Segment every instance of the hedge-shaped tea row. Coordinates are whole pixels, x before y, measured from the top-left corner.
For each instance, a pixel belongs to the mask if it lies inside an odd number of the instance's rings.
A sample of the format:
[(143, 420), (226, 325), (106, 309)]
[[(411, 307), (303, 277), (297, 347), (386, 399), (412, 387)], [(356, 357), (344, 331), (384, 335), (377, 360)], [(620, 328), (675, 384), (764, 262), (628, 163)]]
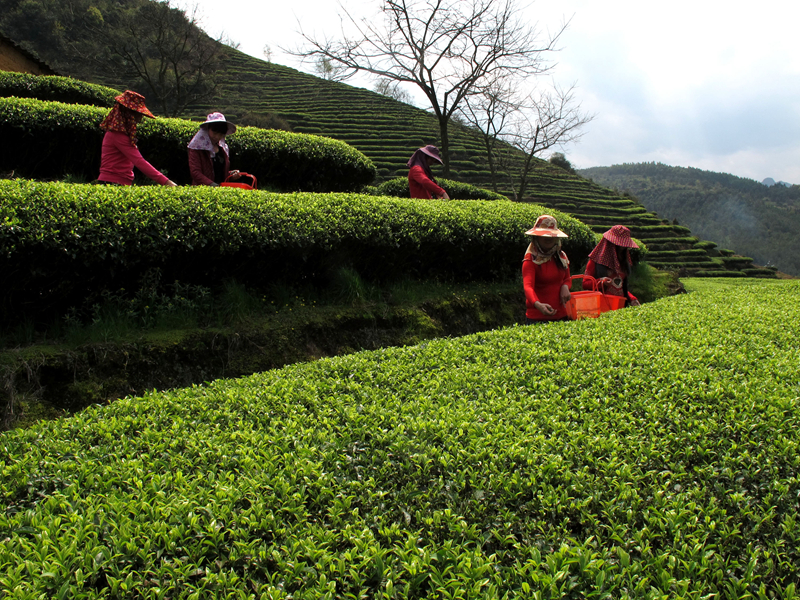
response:
[(6, 507), (0, 514), (0, 585), (13, 598), (68, 597), (169, 598), (793, 598), (800, 575), (800, 478), (800, 348), (800, 282), (686, 282), (696, 292), (586, 321), (510, 329), (303, 364), (242, 379), (123, 400), (61, 420), (3, 434), (0, 489)]
[(74, 79), (69, 77), (55, 76), (41, 76), (22, 73), (0, 71), (0, 97), (36, 98), (40, 100), (61, 102), (71, 104), (91, 105), (109, 108), (115, 104), (115, 97), (121, 93), (111, 88)]
[[(235, 110), (267, 110), (284, 116), (297, 131), (310, 126), (322, 134), (344, 138), (378, 163), (380, 181), (406, 174), (404, 166), (412, 152), (422, 144), (438, 143), (438, 130), (434, 117), (429, 113), (362, 89), (322, 80), (283, 66), (267, 63), (231, 49), (224, 58), (227, 67), (218, 79), (222, 97), (236, 97)], [(537, 159), (525, 199), (564, 211), (557, 203), (562, 197), (574, 197), (574, 205), (591, 205), (603, 198), (622, 208), (637, 206), (633, 200)], [(454, 123), (450, 131), (451, 149), (459, 149), (450, 156), (453, 169), (448, 178), (491, 189), (491, 178), (488, 173), (462, 169), (461, 160), (469, 160), (482, 165), (484, 153), (479, 135), (474, 131)], [(372, 139), (396, 140), (398, 135), (409, 139), (405, 148), (395, 143), (376, 145)], [(683, 232), (666, 225), (658, 237), (683, 237)], [(386, 152), (395, 149), (395, 157), (378, 160), (373, 157), (373, 151)], [(635, 216), (621, 215), (617, 222), (629, 226), (637, 224)], [(330, 124), (330, 120), (349, 118), (353, 124), (346, 128)], [(510, 196), (509, 183), (503, 178), (501, 192)], [(648, 243), (649, 234), (641, 232), (640, 238)], [(392, 115), (388, 123), (383, 115)], [(589, 214), (589, 209), (580, 211)]]
[[(324, 284), (330, 271), (349, 264), (368, 280), (388, 280), (406, 277), (441, 277), (476, 281), (518, 274), (526, 242), (524, 233), (545, 209), (535, 205), (500, 202), (464, 201), (427, 201), (352, 194), (280, 194), (205, 187), (196, 188), (120, 187), (22, 181), (0, 181), (0, 276), (5, 319), (16, 318), (25, 307), (63, 309), (106, 289), (136, 291), (140, 274), (157, 266), (167, 282), (177, 280), (213, 287), (227, 276), (260, 287), (276, 280), (307, 281)], [(560, 224), (570, 236), (565, 248), (579, 260), (591, 251), (596, 237), (585, 225), (565, 215), (557, 214)]]
[[(507, 197), (489, 190), (463, 183), (447, 179), (437, 179), (438, 184), (448, 192), (448, 196), (453, 199), (492, 200), (508, 200)], [(377, 193), (380, 195), (400, 197), (410, 197), (409, 185), (407, 177), (398, 177), (385, 182), (377, 186)]]
[[(107, 113), (106, 109), (27, 99), (0, 98), (0, 133), (4, 140), (0, 154), (0, 170), (14, 171), (17, 176), (45, 179), (57, 179), (69, 174), (93, 181), (99, 172), (100, 154), (103, 132), (98, 126)], [(374, 180), (377, 171), (371, 161), (360, 152), (343, 142), (322, 137), (242, 126), (228, 140), (232, 156), (232, 166), (255, 175), (261, 183), (283, 191), (348, 191), (358, 189)], [(198, 123), (177, 119), (145, 119), (139, 127), (139, 146), (146, 159), (176, 182), (186, 184), (190, 182), (186, 145), (198, 128)]]

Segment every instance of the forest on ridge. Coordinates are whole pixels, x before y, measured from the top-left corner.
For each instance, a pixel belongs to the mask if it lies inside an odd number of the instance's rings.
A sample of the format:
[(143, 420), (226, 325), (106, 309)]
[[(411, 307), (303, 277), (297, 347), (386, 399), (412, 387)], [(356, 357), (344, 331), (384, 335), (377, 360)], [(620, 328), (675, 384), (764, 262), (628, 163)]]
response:
[(627, 163), (608, 167), (596, 167), (580, 170), (579, 174), (600, 184), (634, 196), (649, 210), (657, 213), (663, 218), (677, 221), (704, 239), (714, 240), (719, 246), (753, 258), (757, 264), (777, 267), (781, 272), (800, 277), (800, 185), (786, 187), (782, 185), (767, 186), (750, 179), (693, 168), (674, 167), (659, 163)]

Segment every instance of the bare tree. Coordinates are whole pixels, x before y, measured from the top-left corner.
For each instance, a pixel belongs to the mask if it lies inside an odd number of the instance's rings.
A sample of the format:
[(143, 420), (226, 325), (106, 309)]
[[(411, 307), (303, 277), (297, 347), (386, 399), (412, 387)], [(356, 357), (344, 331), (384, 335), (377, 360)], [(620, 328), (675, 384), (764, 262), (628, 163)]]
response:
[(551, 88), (522, 94), (515, 89), (508, 80), (501, 78), (485, 88), (482, 94), (470, 97), (461, 112), (467, 122), (481, 132), (495, 191), (500, 170), (505, 170), (516, 201), (524, 197), (537, 156), (549, 149), (576, 141), (583, 135), (582, 128), (593, 119), (592, 115), (583, 112), (575, 100), (575, 85), (565, 89), (555, 85)]
[(340, 81), (347, 76), (345, 68), (328, 58), (320, 55), (315, 62), (314, 68), (317, 75), (323, 79), (330, 81)]
[(212, 39), (198, 26), (198, 9), (196, 5), (187, 13), (173, 6), (169, 0), (158, 2), (148, 2), (126, 14), (120, 28), (111, 35), (106, 35), (111, 55), (107, 59), (126, 76), (140, 79), (147, 88), (148, 101), (160, 107), (163, 114), (175, 116), (181, 113), (189, 104), (213, 97), (216, 89), (214, 74), (222, 47), (222, 38)]
[(542, 40), (537, 30), (520, 20), (521, 11), (515, 0), (381, 0), (382, 19), (356, 19), (340, 4), (345, 22), (355, 30), (355, 34), (342, 34), (342, 40), (316, 39), (300, 31), (307, 43), (306, 48), (290, 52), (297, 56), (311, 59), (326, 58), (343, 67), (348, 78), (358, 72), (366, 72), (398, 82), (406, 82), (417, 86), (428, 100), (439, 125), (440, 143), (444, 160), (444, 176), (449, 175), (450, 167), (448, 123), (463, 101), (482, 87), (486, 81), (502, 74), (515, 75), (521, 78), (546, 72), (551, 67), (546, 60), (566, 26)]
[(401, 102), (408, 104), (413, 104), (413, 100), (410, 94), (400, 86), (399, 82), (384, 78), (379, 78), (376, 82), (374, 88), (373, 88), (375, 92)]
[(510, 162), (508, 155), (514, 148), (502, 140), (511, 121), (520, 110), (519, 99), (512, 81), (502, 77), (491, 82), (483, 88), (482, 93), (469, 96), (459, 110), (459, 114), (466, 125), (471, 126), (480, 132), (488, 165), (490, 171), (493, 190), (499, 194), (498, 183), (500, 167)]

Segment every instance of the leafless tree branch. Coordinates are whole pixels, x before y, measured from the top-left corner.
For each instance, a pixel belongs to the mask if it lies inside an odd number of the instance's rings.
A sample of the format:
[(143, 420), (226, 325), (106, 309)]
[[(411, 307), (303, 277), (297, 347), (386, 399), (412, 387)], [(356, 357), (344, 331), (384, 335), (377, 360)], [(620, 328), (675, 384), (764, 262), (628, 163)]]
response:
[(346, 79), (359, 72), (367, 72), (378, 77), (417, 86), (427, 98), (438, 121), (446, 176), (450, 166), (448, 122), (465, 100), (476, 93), (492, 79), (505, 76), (528, 77), (541, 75), (553, 68), (548, 58), (567, 25), (562, 25), (555, 34), (543, 37), (537, 29), (519, 19), (521, 12), (515, 0), (381, 0), (382, 19), (357, 19), (339, 2), (344, 18), (341, 39), (320, 39), (300, 31), (305, 43), (304, 48), (285, 50), (296, 56), (312, 60), (327, 59), (341, 66), (344, 70), (342, 78)]
[(501, 78), (494, 80), (478, 94), (469, 98), (460, 113), (470, 125), (480, 131), (483, 137), (487, 160), (495, 187), (501, 170), (507, 172), (514, 197), (518, 200), (523, 199), (534, 165), (534, 158), (549, 149), (577, 141), (583, 134), (582, 128), (592, 120), (593, 116), (582, 111), (575, 98), (575, 84), (565, 89), (556, 85), (548, 89), (541, 89), (524, 94), (517, 91), (512, 80)]

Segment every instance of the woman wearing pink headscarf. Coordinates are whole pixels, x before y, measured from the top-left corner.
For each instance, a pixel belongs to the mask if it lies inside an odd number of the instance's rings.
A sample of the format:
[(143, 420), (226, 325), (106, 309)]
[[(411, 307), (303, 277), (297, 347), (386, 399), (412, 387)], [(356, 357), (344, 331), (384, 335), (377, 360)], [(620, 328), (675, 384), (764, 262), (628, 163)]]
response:
[(222, 113), (215, 112), (208, 115), (206, 121), (201, 124), (198, 131), (187, 145), (188, 153), (189, 167), (193, 185), (199, 185), (218, 186), (229, 178), (234, 181), (238, 180), (241, 176), (238, 170), (230, 171), (230, 151), (226, 141), (226, 136), (235, 132), (237, 128), (235, 124), (228, 122)]
[(441, 199), (449, 199), (447, 192), (437, 184), (431, 169), (431, 165), (437, 162), (442, 165), (442, 160), (439, 155), (439, 150), (436, 146), (430, 145), (417, 149), (408, 162), (409, 172), (408, 176), (410, 195), (411, 198), (428, 199), (435, 197)]
[[(626, 305), (636, 306), (640, 304), (637, 298), (628, 291), (628, 278), (632, 267), (631, 248), (638, 248), (637, 244), (632, 240), (630, 230), (622, 225), (615, 225), (603, 234), (601, 242), (597, 245), (589, 255), (589, 259), (585, 271), (585, 275), (593, 277), (598, 280), (604, 293), (626, 298)], [(591, 282), (584, 278), (583, 285), (584, 289), (591, 289)]]

